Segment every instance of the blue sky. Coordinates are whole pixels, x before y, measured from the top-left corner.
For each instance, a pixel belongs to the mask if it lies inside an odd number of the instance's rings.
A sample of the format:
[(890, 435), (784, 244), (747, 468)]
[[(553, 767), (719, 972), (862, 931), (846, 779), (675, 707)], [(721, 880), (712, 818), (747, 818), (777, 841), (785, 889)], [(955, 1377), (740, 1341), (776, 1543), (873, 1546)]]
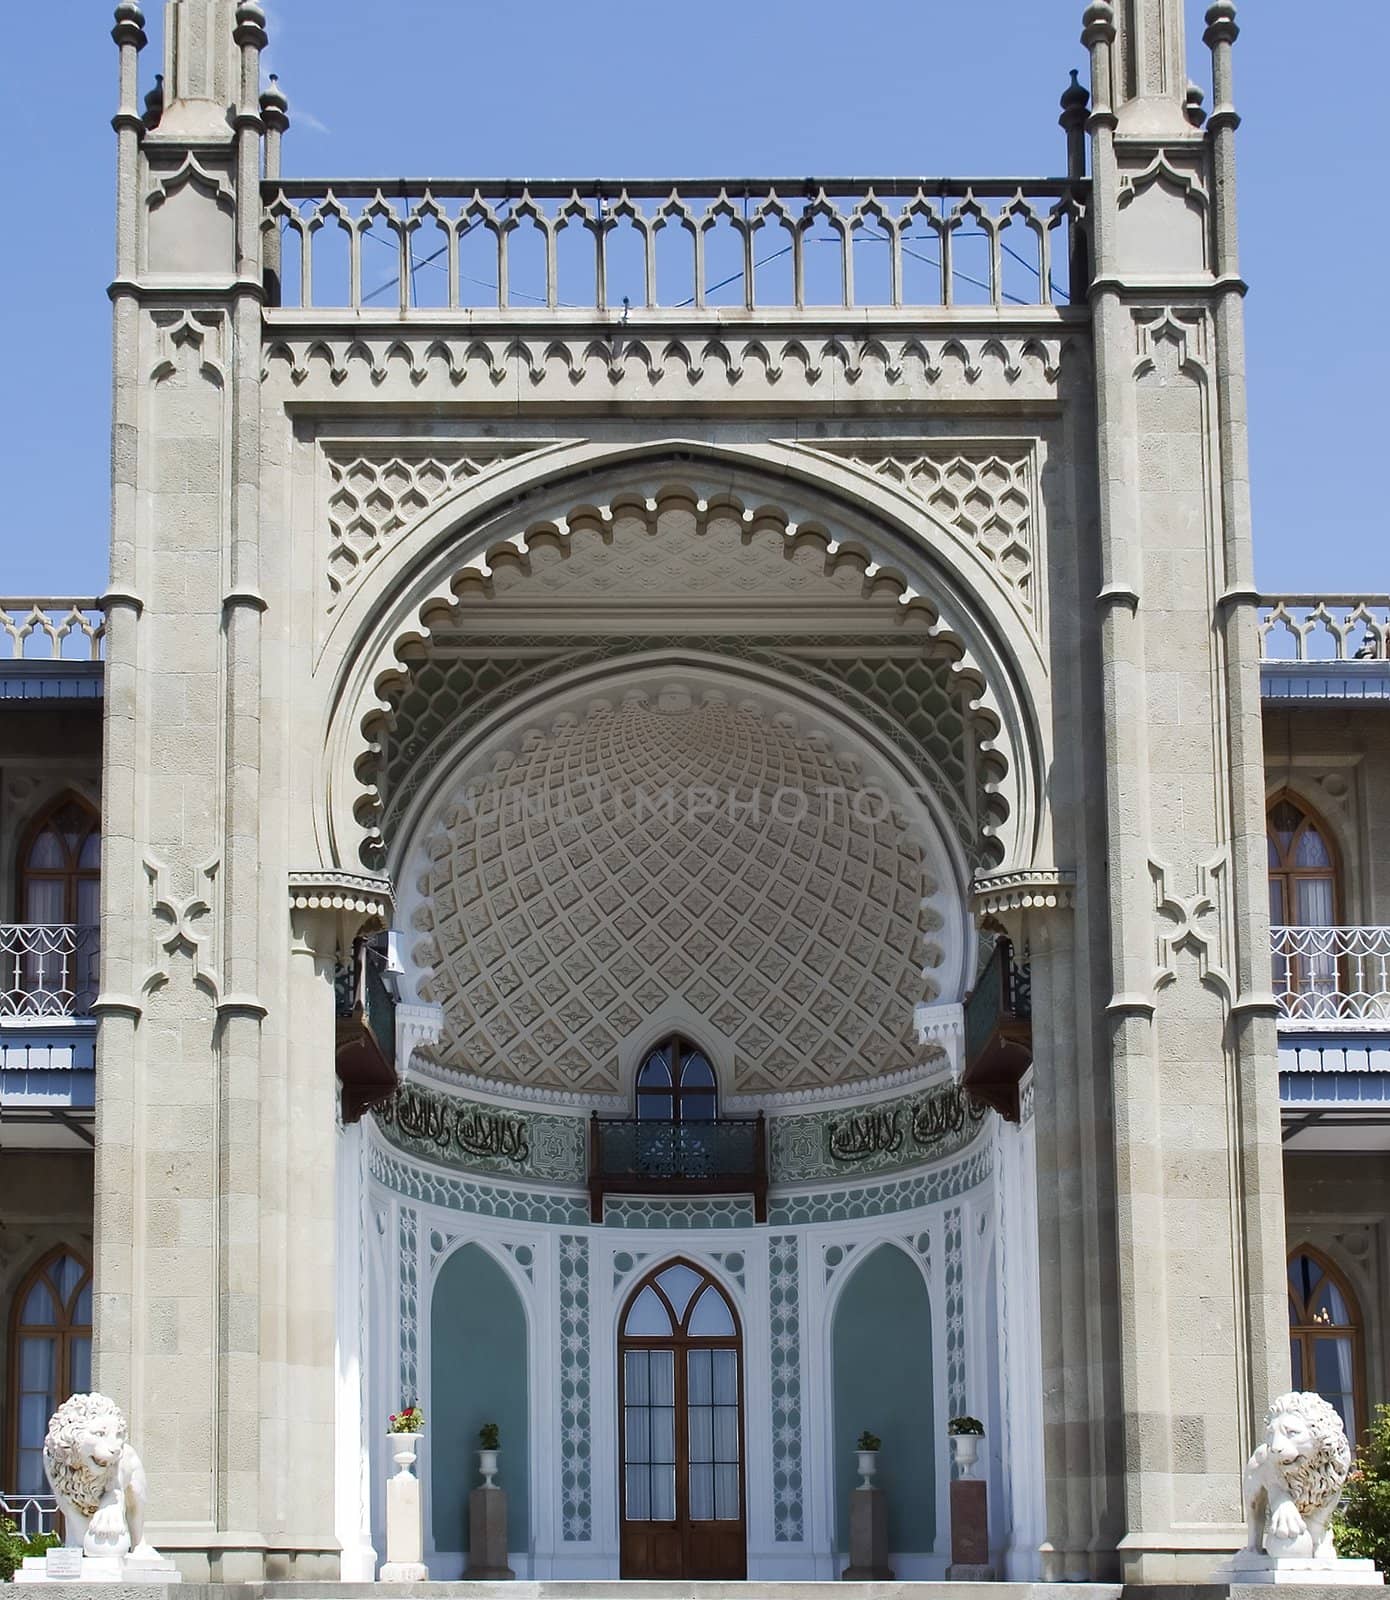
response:
[[(715, 0), (677, 7), (663, 0), (271, 0), (270, 69), (278, 72), (292, 104), (285, 167), (293, 175), (619, 176), (910, 173), (1037, 175), (1063, 166), (1056, 102), (1071, 67), (1082, 67), (1079, 0)], [(1253, 290), (1247, 303), (1257, 578), (1266, 590), (1390, 591), (1386, 504), (1369, 471), (1385, 447), (1390, 316), (1359, 307), (1357, 288), (1379, 291), (1390, 264), (1390, 211), (1376, 204), (1386, 147), (1381, 70), (1390, 53), (1390, 6), (1328, 11), (1302, 0), (1244, 0), (1237, 56), (1243, 268)], [(105, 0), (38, 0), (6, 9), (5, 85), (12, 153), (6, 164), (11, 234), (2, 273), (9, 323), (3, 384), (6, 521), (0, 540), (0, 593), (97, 593), (105, 578), (108, 523), (109, 303), (116, 58)], [(1189, 4), (1189, 57), (1198, 83), (1209, 80), (1198, 5)], [(159, 64), (153, 48), (144, 56), (142, 90)], [(159, 0), (145, 0), (157, 41)]]

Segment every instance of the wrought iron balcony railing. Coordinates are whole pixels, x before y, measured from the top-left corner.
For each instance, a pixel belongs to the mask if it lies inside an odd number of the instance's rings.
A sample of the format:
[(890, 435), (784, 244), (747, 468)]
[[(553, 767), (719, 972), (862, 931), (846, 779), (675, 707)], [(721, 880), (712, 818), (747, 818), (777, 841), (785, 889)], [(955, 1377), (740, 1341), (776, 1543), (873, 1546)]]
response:
[(1019, 1083), (1032, 1061), (1031, 1034), (1031, 975), (1028, 963), (1015, 963), (1011, 941), (1001, 936), (964, 1005), (964, 1070), (961, 1085), (977, 1100), (993, 1107), (1010, 1121), (1019, 1120)]
[(871, 308), (878, 311), (929, 306), (1048, 307), (1086, 299), (1085, 206), (1090, 186), (1082, 179), (973, 180), (889, 178), (482, 182), (471, 180), (269, 180), (262, 187), (271, 301), (282, 308), (366, 311), (397, 317), (418, 311), (583, 312), (671, 310), (691, 314), (731, 307), (752, 311)]
[(685, 1195), (744, 1193), (753, 1195), (756, 1221), (765, 1221), (768, 1178), (765, 1118), (669, 1121), (652, 1119), (602, 1119), (596, 1113), (591, 1117), (589, 1177), (592, 1219), (602, 1222), (604, 1198), (607, 1193)]
[(0, 925), (0, 1018), (69, 1018), (89, 1016), (98, 990), (99, 968), (99, 927), (59, 924), (20, 923)]
[(380, 939), (368, 937), (356, 941), (350, 962), (340, 965), (335, 976), (336, 1010), (336, 1071), (341, 1083), (343, 1120), (350, 1123), (359, 1119), (365, 1111), (388, 1100), (400, 1086), (396, 1065), (396, 995), (387, 971), (387, 956)]
[(1325, 1025), (1349, 1022), (1382, 1022), (1390, 1029), (1390, 926), (1305, 927), (1276, 925), (1270, 929), (1274, 990), (1281, 1017), (1300, 1023)]

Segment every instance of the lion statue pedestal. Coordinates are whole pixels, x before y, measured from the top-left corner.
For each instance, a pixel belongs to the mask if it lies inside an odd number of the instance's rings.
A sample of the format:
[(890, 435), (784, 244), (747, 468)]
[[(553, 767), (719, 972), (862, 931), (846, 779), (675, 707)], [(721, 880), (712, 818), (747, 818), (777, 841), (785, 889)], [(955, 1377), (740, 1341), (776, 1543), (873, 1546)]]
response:
[(15, 1576), (15, 1582), (40, 1582), (58, 1579), (87, 1582), (179, 1583), (178, 1569), (144, 1540), (146, 1481), (141, 1461), (129, 1442), (126, 1419), (112, 1400), (99, 1394), (78, 1394), (65, 1401), (50, 1420), (44, 1444), (44, 1468), (64, 1518), (66, 1545), (39, 1557), (27, 1558)]
[(1254, 1451), (1245, 1470), (1243, 1485), (1247, 1522), (1247, 1547), (1233, 1558), (1220, 1575), (1235, 1584), (1381, 1585), (1384, 1581), (1371, 1560), (1340, 1559), (1335, 1552), (1331, 1522), (1351, 1467), (1351, 1451), (1340, 1414), (1316, 1393), (1291, 1392), (1275, 1399), (1266, 1416), (1264, 1441)]

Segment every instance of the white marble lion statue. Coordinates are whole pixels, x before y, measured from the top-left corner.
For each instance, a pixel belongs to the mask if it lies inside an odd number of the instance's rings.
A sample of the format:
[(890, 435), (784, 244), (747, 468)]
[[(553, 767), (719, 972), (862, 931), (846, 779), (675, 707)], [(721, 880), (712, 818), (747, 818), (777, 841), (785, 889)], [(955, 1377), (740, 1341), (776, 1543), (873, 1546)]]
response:
[(74, 1394), (51, 1417), (43, 1449), (44, 1468), (64, 1517), (68, 1545), (79, 1546), (88, 1557), (124, 1558), (128, 1555), (158, 1559), (158, 1555), (143, 1539), (147, 1493), (146, 1478), (139, 1457), (128, 1441), (126, 1419), (111, 1398), (98, 1394)]
[(1273, 1555), (1329, 1560), (1335, 1559), (1331, 1520), (1351, 1468), (1351, 1451), (1340, 1414), (1317, 1393), (1293, 1391), (1274, 1400), (1266, 1416), (1264, 1441), (1254, 1450), (1244, 1474), (1248, 1550)]

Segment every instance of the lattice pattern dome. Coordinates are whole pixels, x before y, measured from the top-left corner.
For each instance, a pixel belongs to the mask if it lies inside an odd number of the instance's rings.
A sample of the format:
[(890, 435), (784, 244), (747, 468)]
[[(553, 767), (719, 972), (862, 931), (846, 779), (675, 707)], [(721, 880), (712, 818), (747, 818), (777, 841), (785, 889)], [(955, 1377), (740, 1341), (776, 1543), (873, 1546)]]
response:
[(740, 1092), (810, 1087), (896, 1072), (916, 1063), (913, 1003), (937, 997), (927, 969), (940, 962), (939, 915), (923, 902), (936, 892), (920, 848), (853, 759), (786, 717), (709, 692), (701, 700), (669, 687), (653, 700), (638, 692), (528, 732), (430, 838), (415, 924), (427, 936), (415, 947), (423, 998), (443, 1006), (446, 1027), (433, 1059), (460, 1072), (561, 1089), (608, 1092), (618, 1089), (622, 1044), (675, 1001), (700, 1020), (708, 1045), (722, 1048)]

